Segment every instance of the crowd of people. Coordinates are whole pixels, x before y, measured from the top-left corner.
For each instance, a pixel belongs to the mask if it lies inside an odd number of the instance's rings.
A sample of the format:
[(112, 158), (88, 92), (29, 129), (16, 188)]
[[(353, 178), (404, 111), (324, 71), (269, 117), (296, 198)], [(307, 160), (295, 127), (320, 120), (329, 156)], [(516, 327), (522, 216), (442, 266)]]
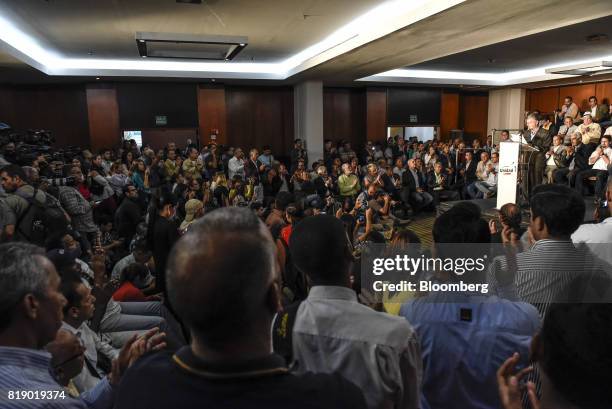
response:
[[(531, 216), (527, 229), (516, 204), (503, 207), (497, 223), (487, 223), (477, 205), (463, 200), (436, 218), (431, 232), (434, 245), (504, 242), (508, 253), (495, 259), (483, 275), (467, 274), (461, 280), (490, 283), (491, 294), (410, 294), (393, 304), (376, 302), (360, 285), (360, 251), (370, 243), (416, 244), (421, 239), (408, 228), (416, 214), (433, 212), (440, 202), (496, 196), (499, 151), (491, 138), (471, 142), (391, 138), (385, 143), (369, 142), (357, 153), (348, 142), (324, 141), (324, 157), (311, 162), (299, 138), (286, 158), (266, 146), (246, 152), (238, 147), (171, 143), (157, 151), (128, 140), (120, 148), (67, 155), (42, 153), (27, 161), (18, 156), (13, 142), (3, 145), (0, 161), (0, 391), (0, 408), (105, 408), (228, 407), (475, 408), (565, 407), (604, 408), (612, 399), (605, 381), (612, 366), (607, 347), (612, 338), (612, 304), (574, 301), (609, 300), (612, 271), (606, 255), (576, 247), (578, 243), (611, 243), (612, 221), (605, 205), (612, 196), (612, 182), (597, 164), (610, 162), (609, 136), (591, 136), (589, 112), (580, 116), (582, 131), (569, 129), (572, 154), (561, 161), (567, 140), (536, 112), (527, 118), (527, 132), (540, 140), (544, 129), (554, 142), (530, 196)], [(586, 211), (580, 179), (597, 176), (598, 224), (581, 226)], [(583, 145), (599, 145), (583, 157), (591, 173), (573, 172)], [(440, 281), (457, 280), (453, 275), (436, 277)]]

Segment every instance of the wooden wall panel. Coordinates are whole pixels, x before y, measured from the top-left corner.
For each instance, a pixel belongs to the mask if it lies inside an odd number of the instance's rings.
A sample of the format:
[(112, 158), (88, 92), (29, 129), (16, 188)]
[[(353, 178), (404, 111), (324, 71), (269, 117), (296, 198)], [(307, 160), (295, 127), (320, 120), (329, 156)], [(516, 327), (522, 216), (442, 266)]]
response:
[(119, 113), (116, 90), (113, 86), (88, 86), (86, 91), (89, 126), (90, 147), (95, 152), (107, 148), (112, 148), (118, 146), (121, 142), (121, 130), (119, 120)]
[(7, 102), (13, 107), (8, 113), (11, 118), (9, 124), (17, 130), (40, 129), (50, 130), (55, 138), (57, 146), (76, 146), (87, 147), (89, 143), (86, 96), (84, 86), (64, 85), (60, 86), (15, 87), (4, 95), (11, 100)]
[(440, 123), (440, 134), (442, 140), (449, 140), (450, 130), (459, 128), (459, 115), (460, 109), (459, 102), (460, 100), (459, 93), (443, 92), (441, 96)]
[(367, 140), (376, 141), (385, 141), (387, 132), (387, 96), (386, 89), (376, 88), (368, 88), (366, 92), (366, 131)]
[(595, 95), (596, 88), (594, 84), (580, 84), (582, 85), (577, 85), (561, 87), (559, 89), (559, 93), (558, 108), (563, 104), (565, 96), (572, 96), (573, 100), (579, 107), (581, 112), (585, 111), (589, 109), (588, 101), (589, 97)]
[(488, 115), (488, 94), (462, 94), (460, 100), (460, 125), (464, 132), (464, 138), (468, 141), (478, 137), (483, 142), (486, 140)]
[(227, 144), (227, 122), (226, 97), (225, 88), (222, 86), (215, 87), (205, 86), (198, 87), (198, 109), (200, 142), (204, 144), (211, 142), (210, 136), (213, 129), (218, 131), (216, 142), (220, 144)]
[(558, 102), (559, 96), (559, 87), (553, 87), (551, 88), (547, 88), (530, 90), (526, 105), (526, 110), (531, 111), (538, 110), (544, 113), (551, 113), (560, 106)]
[(598, 99), (598, 103), (603, 104), (601, 103), (612, 104), (612, 82), (603, 82), (596, 84), (596, 89), (595, 94)]
[(226, 87), (227, 137), (227, 144), (233, 146), (239, 146), (246, 150), (255, 147), (260, 148), (265, 145), (270, 145), (276, 156), (287, 155), (292, 147), (294, 136), (293, 89), (288, 87), (276, 87), (272, 88), (260, 87)]
[(349, 141), (354, 149), (359, 149), (365, 144), (366, 124), (365, 90), (357, 88), (324, 88), (323, 101), (324, 139), (329, 139), (335, 143), (344, 140)]
[(198, 133), (196, 128), (153, 128), (149, 129), (142, 129), (142, 140), (143, 144), (149, 145), (156, 150), (165, 148), (168, 142), (172, 142), (176, 143), (177, 148), (182, 149), (187, 146), (187, 140), (190, 139), (195, 142)]

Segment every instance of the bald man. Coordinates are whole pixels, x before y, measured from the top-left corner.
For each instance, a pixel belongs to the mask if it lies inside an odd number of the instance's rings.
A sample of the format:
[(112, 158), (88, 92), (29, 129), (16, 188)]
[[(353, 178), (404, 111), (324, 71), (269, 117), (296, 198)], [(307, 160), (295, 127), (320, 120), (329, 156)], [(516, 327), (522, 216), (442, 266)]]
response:
[(169, 352), (152, 355), (136, 363), (123, 379), (116, 403), (116, 409), (153, 409), (158, 408), (189, 409), (195, 406), (203, 407), (330, 408), (365, 408), (365, 402), (360, 389), (337, 375), (325, 374), (290, 375), (283, 358), (272, 353), (271, 325), (274, 314), (280, 310), (279, 280), (275, 258), (275, 247), (270, 232), (259, 218), (249, 208), (227, 207), (212, 211), (191, 225), (190, 229), (175, 245), (170, 256), (167, 273), (168, 291), (171, 302), (191, 333), (191, 345), (183, 347), (173, 354)]

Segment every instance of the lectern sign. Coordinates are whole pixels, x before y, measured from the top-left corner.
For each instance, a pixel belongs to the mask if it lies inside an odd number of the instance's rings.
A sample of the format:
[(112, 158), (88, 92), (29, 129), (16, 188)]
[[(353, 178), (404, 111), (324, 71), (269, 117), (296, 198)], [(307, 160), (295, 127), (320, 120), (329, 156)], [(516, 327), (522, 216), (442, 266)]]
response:
[(520, 148), (520, 144), (516, 142), (509, 142), (501, 142), (499, 145), (499, 165), (498, 180), (497, 203), (497, 209), (500, 209), (505, 203), (516, 203), (517, 196), (518, 174), (518, 169)]

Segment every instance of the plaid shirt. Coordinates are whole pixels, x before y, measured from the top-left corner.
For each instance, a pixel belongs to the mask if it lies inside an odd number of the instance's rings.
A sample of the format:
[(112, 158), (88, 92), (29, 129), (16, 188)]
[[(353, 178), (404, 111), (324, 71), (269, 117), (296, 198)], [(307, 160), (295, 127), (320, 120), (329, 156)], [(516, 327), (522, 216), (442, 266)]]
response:
[(83, 197), (79, 191), (72, 187), (64, 186), (59, 186), (59, 198), (62, 206), (71, 218), (71, 223), (76, 231), (91, 233), (99, 231), (93, 219), (93, 213), (89, 202)]

